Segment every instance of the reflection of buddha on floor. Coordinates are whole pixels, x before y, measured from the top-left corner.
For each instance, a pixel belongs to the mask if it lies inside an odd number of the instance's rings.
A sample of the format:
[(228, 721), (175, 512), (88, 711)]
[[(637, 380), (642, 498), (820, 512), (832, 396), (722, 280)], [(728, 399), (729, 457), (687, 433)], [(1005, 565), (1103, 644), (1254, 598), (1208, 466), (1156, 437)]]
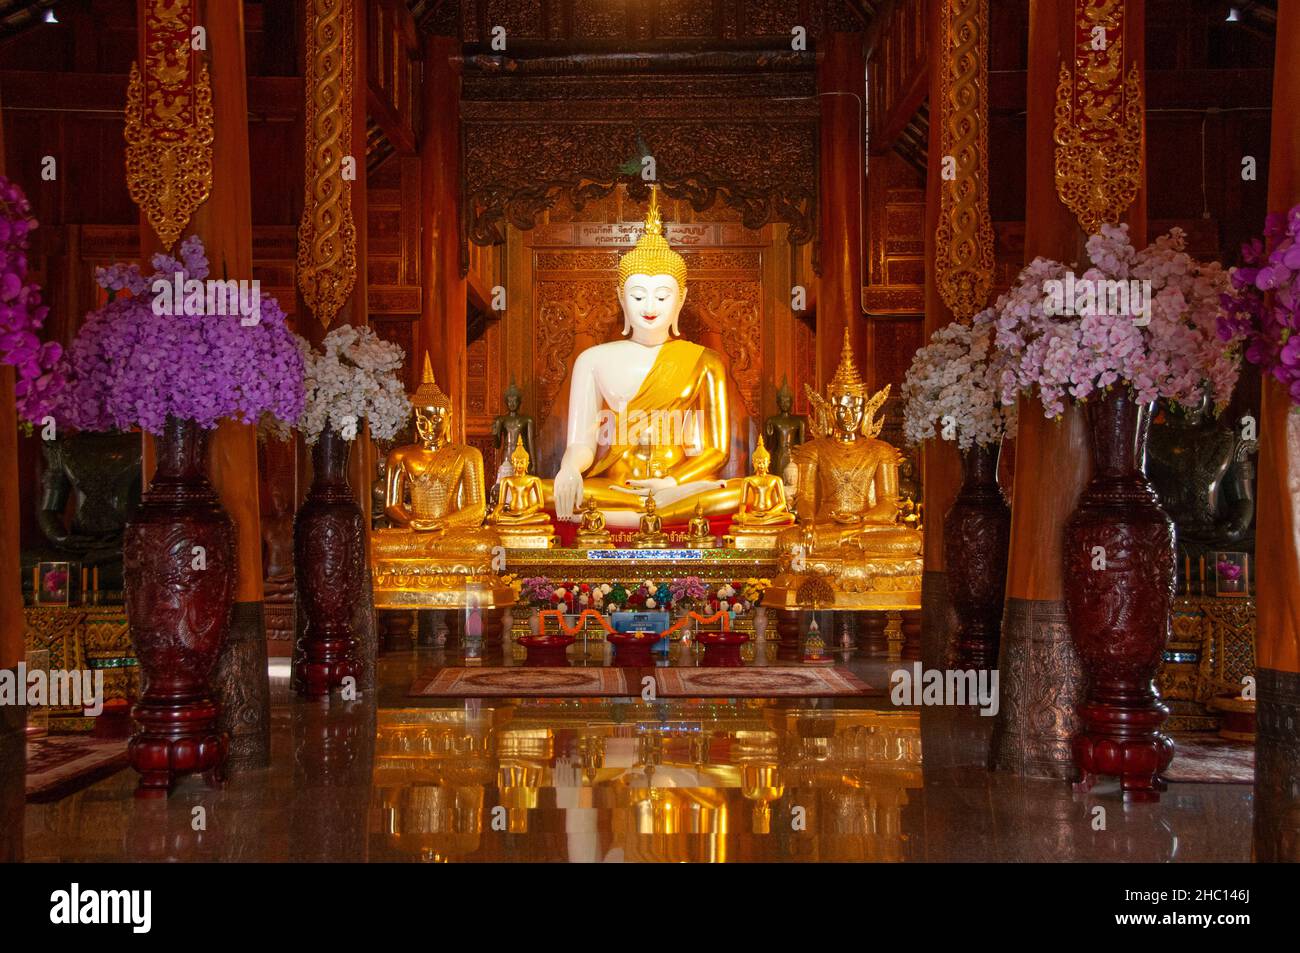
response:
[(500, 544), (496, 534), (481, 527), (486, 509), (482, 454), (475, 448), (450, 441), (451, 401), (434, 380), (429, 360), (426, 354), (422, 383), (411, 399), (415, 409), (418, 443), (396, 448), (388, 454), (385, 511), (395, 528), (376, 530), (371, 537), (375, 559), (429, 557), (473, 557), (473, 562), (490, 562), (492, 546)]
[(921, 536), (916, 530), (899, 524), (898, 471), (901, 455), (889, 444), (876, 438), (884, 423), (873, 418), (888, 396), (888, 387), (869, 399), (854, 362), (849, 337), (846, 329), (840, 364), (824, 399), (809, 388), (808, 393), (815, 410), (814, 439), (795, 448), (791, 453), (799, 472), (797, 504), (801, 525), (784, 531), (779, 538), (783, 548), (812, 546), (812, 555), (916, 557), (921, 551)]
[(487, 523), (495, 528), (505, 546), (519, 548), (548, 548), (554, 544), (554, 531), (550, 517), (543, 508), (544, 496), (540, 479), (528, 472), (530, 461), (521, 439), (510, 456), (512, 475), (499, 479), (497, 505), (487, 516)]

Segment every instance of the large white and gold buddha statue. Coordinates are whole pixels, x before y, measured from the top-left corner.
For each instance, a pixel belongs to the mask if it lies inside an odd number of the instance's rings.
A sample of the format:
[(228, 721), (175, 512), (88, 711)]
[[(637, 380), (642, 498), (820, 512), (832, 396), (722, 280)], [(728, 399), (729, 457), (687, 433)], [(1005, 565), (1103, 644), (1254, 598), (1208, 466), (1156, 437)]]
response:
[[(546, 497), (558, 518), (576, 520), (584, 497), (593, 497), (612, 528), (636, 528), (645, 498), (652, 492), (664, 523), (686, 522), (700, 503), (706, 515), (734, 514), (739, 500), (740, 483), (717, 477), (729, 456), (729, 414), (726, 366), (718, 352), (677, 337), (679, 316), (686, 296), (686, 264), (665, 239), (656, 190), (653, 186), (644, 233), (619, 263), (618, 288), (627, 339), (595, 345), (579, 353), (573, 368), (568, 413), (566, 451)], [(653, 467), (645, 466), (646, 445), (652, 448)]]

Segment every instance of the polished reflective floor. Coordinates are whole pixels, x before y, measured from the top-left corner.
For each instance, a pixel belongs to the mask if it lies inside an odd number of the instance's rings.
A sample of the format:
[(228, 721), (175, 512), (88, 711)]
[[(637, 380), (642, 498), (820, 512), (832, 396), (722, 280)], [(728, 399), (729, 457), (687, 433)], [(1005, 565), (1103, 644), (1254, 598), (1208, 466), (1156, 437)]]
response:
[[(167, 802), (136, 801), (129, 769), (51, 804), (27, 804), (22, 818), (25, 858), (34, 861), (126, 860), (491, 861), (848, 861), (1037, 860), (1248, 861), (1252, 787), (1226, 784), (1173, 784), (1158, 804), (1125, 805), (1112, 784), (1081, 795), (1062, 782), (1029, 780), (982, 769), (993, 721), (965, 708), (894, 708), (885, 693), (866, 698), (699, 700), (581, 699), (423, 699), (406, 694), (415, 675), (456, 659), (425, 649), (381, 658), (377, 700), (309, 704), (292, 697), (281, 683), (274, 694), (271, 766), (235, 774), (221, 791), (187, 778)], [(895, 663), (853, 658), (843, 660), (867, 684), (885, 687)]]

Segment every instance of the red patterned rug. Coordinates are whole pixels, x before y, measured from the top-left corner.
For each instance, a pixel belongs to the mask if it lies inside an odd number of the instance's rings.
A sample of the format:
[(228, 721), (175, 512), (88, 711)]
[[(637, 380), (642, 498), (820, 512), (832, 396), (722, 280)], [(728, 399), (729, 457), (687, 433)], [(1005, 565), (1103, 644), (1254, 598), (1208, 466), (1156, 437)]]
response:
[(556, 696), (571, 697), (620, 696), (629, 694), (623, 669), (610, 668), (483, 667), (479, 668), (444, 667), (418, 679), (411, 687), (409, 694), (422, 697)]
[(843, 668), (787, 667), (744, 667), (740, 668), (660, 668), (655, 670), (659, 695), (667, 697), (790, 697), (858, 696), (872, 693), (870, 687)]
[(1255, 750), (1253, 744), (1224, 739), (1212, 734), (1178, 735), (1174, 737), (1176, 748), (1174, 759), (1163, 777), (1169, 782), (1253, 784), (1255, 775)]
[(127, 740), (122, 738), (98, 738), (88, 735), (55, 735), (29, 740), (27, 747), (26, 798), (32, 801), (46, 801), (58, 799), (120, 770), (128, 764)]

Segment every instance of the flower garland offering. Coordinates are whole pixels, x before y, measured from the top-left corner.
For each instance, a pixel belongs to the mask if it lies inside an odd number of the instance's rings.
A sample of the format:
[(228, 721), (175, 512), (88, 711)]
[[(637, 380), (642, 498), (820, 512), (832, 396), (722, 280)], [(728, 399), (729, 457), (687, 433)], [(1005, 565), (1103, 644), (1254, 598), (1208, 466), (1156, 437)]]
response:
[(1039, 257), (1022, 271), (1015, 286), (974, 319), (974, 324), (994, 327), (1002, 404), (1011, 404), (1019, 391), (1037, 392), (1048, 418), (1061, 415), (1066, 400), (1082, 401), (1117, 384), (1128, 387), (1137, 401), (1147, 403), (1161, 398), (1187, 407), (1197, 407), (1207, 392), (1219, 410), (1229, 401), (1240, 368), (1234, 348), (1224, 346), (1217, 333), (1219, 297), (1227, 287), (1227, 275), (1217, 263), (1198, 263), (1185, 252), (1184, 232), (1175, 228), (1139, 252), (1129, 241), (1127, 225), (1107, 225), (1087, 240), (1087, 254), (1093, 265), (1077, 277), (1061, 263)]
[(406, 357), (398, 345), (383, 341), (369, 328), (344, 325), (329, 333), (322, 342), (323, 352), (312, 350), (306, 342), (299, 338), (305, 366), (305, 406), (297, 426), (309, 444), (315, 444), (325, 427), (333, 428), (347, 441), (355, 440), (361, 419), (368, 423), (372, 437), (377, 440), (391, 440), (410, 416), (411, 406), (397, 373)]
[[(1257, 238), (1242, 246), (1242, 264), (1230, 271), (1231, 290), (1221, 296), (1222, 314), (1219, 319), (1218, 332), (1221, 340), (1229, 343), (1244, 342), (1246, 359), (1286, 387), (1292, 404), (1300, 404), (1300, 337), (1295, 333), (1300, 327), (1300, 238), (1300, 207), (1298, 203), (1286, 215), (1270, 214), (1266, 220), (1263, 240)], [(1272, 251), (1264, 255), (1265, 241), (1273, 243)]]
[(519, 593), (529, 606), (540, 609), (556, 609), (568, 615), (587, 609), (608, 613), (619, 611), (694, 611), (711, 615), (721, 611), (735, 614), (748, 612), (760, 602), (771, 580), (752, 578), (711, 587), (697, 577), (655, 581), (647, 580), (629, 586), (620, 582), (591, 584), (567, 582), (557, 583), (543, 576), (522, 579)]
[(256, 321), (240, 313), (208, 314), (203, 307), (176, 306), (171, 300), (170, 287), (207, 278), (209, 266), (201, 240), (193, 235), (181, 244), (178, 259), (162, 253), (152, 256), (153, 274), (145, 277), (137, 266), (120, 264), (97, 270), (96, 281), (110, 292), (110, 302), (90, 314), (66, 356), (70, 382), (55, 412), (60, 422), (83, 430), (142, 429), (158, 435), (169, 417), (192, 421), (209, 430), (225, 417), (256, 424), (264, 414), (291, 424), (304, 412), (303, 357), (275, 298), (262, 296), (256, 301)]
[(61, 348), (57, 342), (42, 342), (39, 336), (49, 309), (42, 304), (39, 286), (29, 281), (27, 252), (31, 233), (37, 226), (28, 199), (16, 183), (0, 174), (0, 364), (12, 365), (16, 369), (15, 393), (18, 415), (28, 424), (38, 423), (51, 414), (65, 383), (60, 366)]
[(902, 388), (904, 400), (904, 434), (911, 444), (938, 437), (956, 441), (963, 452), (975, 445), (994, 445), (1000, 443), (1005, 434), (1014, 435), (1016, 422), (1016, 402), (1002, 402), (1001, 376), (992, 356), (993, 329), (989, 325), (972, 326), (955, 322), (933, 333), (929, 343), (916, 352)]

